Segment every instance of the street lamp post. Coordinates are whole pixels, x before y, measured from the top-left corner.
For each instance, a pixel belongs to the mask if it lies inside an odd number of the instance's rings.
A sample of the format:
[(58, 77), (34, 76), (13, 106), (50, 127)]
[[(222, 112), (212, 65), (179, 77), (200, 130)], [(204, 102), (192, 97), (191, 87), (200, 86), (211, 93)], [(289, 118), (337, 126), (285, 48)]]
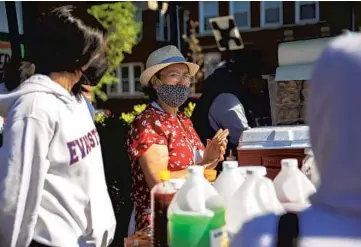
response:
[(16, 6), (14, 1), (5, 1), (5, 4), (7, 17), (9, 32), (9, 40), (11, 45), (12, 59), (16, 62), (20, 62), (21, 58), (21, 48), (19, 32)]
[(172, 27), (171, 30), (171, 35), (170, 39), (171, 43), (179, 48), (180, 48), (178, 43), (179, 29), (179, 24), (178, 11), (178, 7), (176, 1), (175, 3), (171, 2), (169, 6), (169, 13), (168, 11), (170, 18), (170, 26)]

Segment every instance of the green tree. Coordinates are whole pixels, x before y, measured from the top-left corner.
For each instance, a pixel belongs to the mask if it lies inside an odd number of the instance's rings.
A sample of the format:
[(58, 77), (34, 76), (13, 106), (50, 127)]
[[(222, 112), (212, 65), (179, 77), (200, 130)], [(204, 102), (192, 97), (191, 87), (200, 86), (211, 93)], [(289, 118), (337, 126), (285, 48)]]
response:
[(185, 34), (182, 35), (183, 40), (188, 44), (189, 53), (188, 51), (187, 55), (187, 60), (192, 62), (198, 64), (201, 68), (196, 75), (196, 80), (198, 81), (202, 79), (203, 79), (204, 71), (203, 64), (204, 66), (204, 55), (198, 38), (197, 37), (197, 31), (196, 31), (199, 24), (198, 22), (190, 20), (190, 35), (188, 36)]
[(109, 68), (99, 84), (94, 88), (93, 93), (103, 100), (107, 99), (106, 94), (102, 91), (102, 87), (107, 84), (112, 84), (119, 81), (115, 73), (116, 69), (123, 60), (125, 52), (126, 53), (130, 54), (134, 45), (137, 43), (138, 34), (141, 29), (141, 23), (137, 23), (135, 16), (137, 8), (130, 2), (119, 2), (107, 4), (95, 5), (88, 9), (89, 13), (93, 15), (108, 31), (107, 43), (105, 51), (109, 62)]

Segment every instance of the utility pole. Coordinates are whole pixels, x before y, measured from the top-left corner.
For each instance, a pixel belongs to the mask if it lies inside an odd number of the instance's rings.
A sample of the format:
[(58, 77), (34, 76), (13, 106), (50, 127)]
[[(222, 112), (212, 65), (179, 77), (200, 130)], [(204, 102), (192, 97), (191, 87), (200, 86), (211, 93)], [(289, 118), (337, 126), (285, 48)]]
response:
[(169, 1), (169, 8), (168, 13), (170, 17), (171, 36), (171, 44), (177, 46), (180, 50), (180, 44), (179, 25), (178, 6), (178, 2), (174, 1)]
[(20, 62), (21, 58), (21, 46), (19, 32), (17, 14), (16, 6), (14, 1), (5, 1), (5, 4), (7, 17), (9, 32), (9, 40), (11, 45), (12, 59), (17, 62)]

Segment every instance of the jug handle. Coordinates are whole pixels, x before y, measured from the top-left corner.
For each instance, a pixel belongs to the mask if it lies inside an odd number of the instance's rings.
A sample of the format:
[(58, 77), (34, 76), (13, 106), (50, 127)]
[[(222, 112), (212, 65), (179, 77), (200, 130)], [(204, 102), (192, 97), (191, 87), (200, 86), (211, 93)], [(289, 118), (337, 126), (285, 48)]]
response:
[[(267, 204), (272, 203), (272, 207), (275, 208), (277, 208), (277, 204), (276, 206), (274, 203), (275, 200), (272, 200), (272, 195), (274, 195), (276, 194), (274, 190), (273, 190), (271, 186), (270, 187), (267, 180), (263, 180), (257, 183), (256, 184), (256, 191), (260, 191), (261, 190), (261, 186), (265, 186), (267, 189), (267, 193), (269, 202), (267, 202)], [(262, 201), (259, 193), (256, 193), (256, 196), (258, 201)], [(262, 209), (268, 211), (267, 208), (266, 209), (262, 203), (261, 205)], [(275, 199), (277, 199), (276, 197)]]
[(201, 203), (198, 204), (198, 210), (200, 210), (200, 212), (205, 213), (207, 210), (206, 206), (206, 202), (204, 192), (204, 183), (200, 182), (199, 183), (197, 186), (195, 186), (197, 198), (193, 198)]

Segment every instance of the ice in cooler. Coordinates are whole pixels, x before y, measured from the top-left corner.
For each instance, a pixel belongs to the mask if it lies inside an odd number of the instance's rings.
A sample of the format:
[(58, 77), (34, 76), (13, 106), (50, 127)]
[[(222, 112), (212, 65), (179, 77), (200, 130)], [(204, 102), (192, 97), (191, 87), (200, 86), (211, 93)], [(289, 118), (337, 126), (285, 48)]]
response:
[(220, 247), (227, 246), (228, 238), (225, 229), (225, 207), (222, 199), (212, 185), (204, 178), (204, 168), (201, 166), (191, 166), (189, 169), (189, 175), (185, 183), (176, 194), (171, 203), (168, 210), (168, 219), (170, 239), (170, 247)]

